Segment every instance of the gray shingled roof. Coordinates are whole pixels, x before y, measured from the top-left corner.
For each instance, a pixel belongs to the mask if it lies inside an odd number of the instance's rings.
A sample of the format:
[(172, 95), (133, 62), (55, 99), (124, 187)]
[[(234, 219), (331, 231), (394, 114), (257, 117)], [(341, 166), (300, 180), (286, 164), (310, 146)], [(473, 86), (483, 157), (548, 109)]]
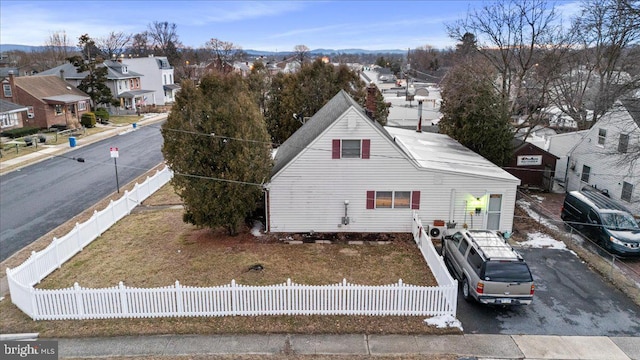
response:
[(621, 100), (621, 101), (623, 105), (627, 110), (638, 126), (640, 127), (640, 99), (631, 98), (629, 99)]
[[(278, 148), (274, 161), (274, 166), (271, 173), (274, 176), (301, 152), (307, 146), (332, 124), (345, 112), (352, 106), (366, 117), (365, 113), (361, 106), (342, 89), (330, 100), (300, 128), (283, 143)], [(372, 120), (372, 124), (379, 129), (382, 134), (392, 139), (386, 130), (376, 121)]]
[(14, 112), (27, 111), (27, 107), (25, 106), (16, 104), (12, 102), (6, 100), (0, 99), (0, 113), (9, 113)]
[[(40, 76), (53, 75), (60, 76), (60, 70), (65, 70), (63, 75), (65, 79), (69, 79), (80, 80), (85, 78), (90, 73), (87, 71), (80, 73), (78, 72), (76, 67), (70, 63), (66, 63), (59, 66), (41, 72), (35, 75)], [(107, 80), (125, 79), (134, 78), (144, 76), (136, 72), (130, 71), (126, 74), (123, 74), (113, 69), (122, 67), (122, 64), (110, 60), (100, 65), (104, 66), (108, 65)]]

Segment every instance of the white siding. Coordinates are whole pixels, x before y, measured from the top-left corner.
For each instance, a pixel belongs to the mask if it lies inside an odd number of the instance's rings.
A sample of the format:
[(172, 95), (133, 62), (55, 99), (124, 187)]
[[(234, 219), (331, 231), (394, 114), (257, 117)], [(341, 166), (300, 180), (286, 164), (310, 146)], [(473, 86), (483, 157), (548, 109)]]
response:
[[(587, 185), (593, 186), (599, 189), (606, 189), (611, 197), (631, 209), (636, 215), (640, 215), (640, 164), (620, 161), (622, 157), (618, 152), (619, 137), (621, 132), (629, 134), (629, 150), (637, 145), (640, 140), (640, 130), (628, 113), (624, 111), (612, 111), (600, 119), (590, 130), (584, 140), (579, 143), (571, 154), (569, 162), (570, 166), (568, 174), (567, 191), (577, 190)], [(631, 202), (621, 200), (623, 182), (631, 183), (634, 187)], [(590, 175), (588, 183), (581, 181), (583, 165), (590, 166)], [(604, 146), (598, 144), (599, 129), (607, 129)]]
[(555, 177), (560, 183), (564, 184), (566, 174), (569, 155), (572, 149), (586, 136), (589, 131), (586, 130), (563, 134), (553, 135), (549, 137), (549, 147), (548, 151), (552, 154), (558, 156), (559, 158), (556, 162), (555, 173)]
[[(503, 203), (500, 230), (511, 230), (515, 203), (516, 183), (507, 181), (442, 172), (437, 172), (419, 168), (393, 145), (369, 120), (351, 108), (275, 176), (269, 186), (269, 231), (277, 232), (411, 232), (411, 209), (366, 209), (366, 191), (421, 191), (419, 214), (425, 224), (432, 224), (432, 220), (456, 221), (460, 227), (466, 221), (471, 226), (471, 217), (463, 207), (473, 199), (480, 196), (484, 212), (479, 216), (474, 216), (473, 227), (482, 228), (486, 222), (486, 193), (503, 194)], [(370, 159), (332, 159), (332, 139), (371, 139)], [(345, 200), (349, 201), (348, 209), (349, 225), (340, 224), (345, 212)], [(349, 119), (356, 122), (355, 129), (348, 129)], [(455, 206), (450, 205), (454, 198)]]

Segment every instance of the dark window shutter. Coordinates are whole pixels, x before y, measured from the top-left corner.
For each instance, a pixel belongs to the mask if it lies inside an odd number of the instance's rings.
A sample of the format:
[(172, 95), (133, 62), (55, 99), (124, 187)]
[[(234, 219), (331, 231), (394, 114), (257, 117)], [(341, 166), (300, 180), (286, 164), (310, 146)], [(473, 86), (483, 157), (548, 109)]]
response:
[(370, 141), (369, 139), (365, 139), (363, 140), (362, 141), (362, 159), (369, 159), (370, 157)]
[(412, 192), (411, 201), (411, 209), (420, 209), (420, 191), (414, 191)]
[(340, 159), (341, 157), (341, 140), (337, 139), (334, 139), (332, 142), (332, 159)]
[(375, 191), (367, 191), (366, 196), (366, 208), (369, 209), (374, 209), (375, 207)]

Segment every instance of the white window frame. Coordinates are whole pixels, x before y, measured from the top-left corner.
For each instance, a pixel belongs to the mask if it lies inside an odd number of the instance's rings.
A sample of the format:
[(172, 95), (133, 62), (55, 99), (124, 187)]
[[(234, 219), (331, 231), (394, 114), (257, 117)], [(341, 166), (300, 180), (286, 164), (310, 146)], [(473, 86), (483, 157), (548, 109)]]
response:
[(12, 97), (12, 92), (11, 85), (6, 83), (4, 84), (3, 85), (3, 93), (4, 97)]
[(59, 104), (56, 104), (52, 107), (54, 107), (54, 112), (55, 116), (58, 116), (63, 114), (64, 112), (64, 106)]
[(35, 117), (34, 107), (32, 106), (27, 106), (27, 117), (30, 118), (30, 119)]
[[(413, 192), (411, 191), (375, 191), (374, 209), (411, 209), (412, 200)], [(378, 200), (383, 198), (378, 195), (382, 193), (390, 193), (391, 195), (390, 202), (389, 206), (379, 206)], [(399, 193), (408, 193), (409, 197), (408, 196), (408, 201), (405, 206), (404, 204), (397, 204), (397, 199), (395, 195)], [(386, 195), (384, 199), (387, 199)]]
[(607, 134), (607, 130), (603, 128), (599, 128), (598, 131), (598, 139), (597, 144), (604, 147), (606, 139)]
[(2, 128), (8, 127), (12, 127), (18, 125), (18, 114), (16, 113), (2, 113), (4, 114), (0, 114), (0, 123)]
[[(341, 142), (341, 150), (340, 148), (341, 159), (353, 159), (362, 158), (362, 140), (360, 139), (342, 139)], [(349, 156), (345, 156), (345, 142), (350, 142), (348, 143), (353, 144), (358, 143), (358, 155), (352, 154), (351, 153), (347, 154)], [(354, 150), (356, 149), (349, 148), (349, 150), (355, 151)]]
[(78, 111), (85, 111), (86, 109), (86, 102), (84, 101), (79, 101), (78, 104)]

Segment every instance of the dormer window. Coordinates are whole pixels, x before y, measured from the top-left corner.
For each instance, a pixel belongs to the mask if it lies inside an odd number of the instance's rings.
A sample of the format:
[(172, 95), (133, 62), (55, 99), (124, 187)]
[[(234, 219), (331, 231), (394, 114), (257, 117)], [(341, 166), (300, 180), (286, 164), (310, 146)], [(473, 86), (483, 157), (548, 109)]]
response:
[(11, 85), (9, 84), (3, 84), (3, 91), (4, 97), (12, 97), (12, 92)]
[(126, 65), (125, 67), (124, 64), (121, 69), (122, 69), (122, 72), (123, 74), (127, 74), (128, 73), (128, 69)]

